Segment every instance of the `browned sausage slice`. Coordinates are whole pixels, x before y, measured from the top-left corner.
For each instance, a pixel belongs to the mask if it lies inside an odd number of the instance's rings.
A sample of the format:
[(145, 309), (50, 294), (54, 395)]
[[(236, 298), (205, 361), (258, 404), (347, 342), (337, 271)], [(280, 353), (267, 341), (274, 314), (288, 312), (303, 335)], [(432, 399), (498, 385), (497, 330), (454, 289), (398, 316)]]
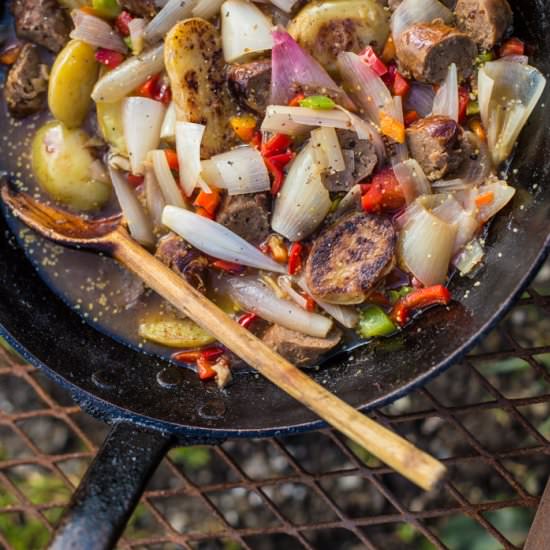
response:
[(265, 333), (262, 338), (265, 344), (297, 366), (302, 367), (315, 365), (320, 357), (335, 347), (340, 341), (343, 333), (337, 328), (333, 328), (326, 338), (316, 338), (293, 331), (278, 325), (272, 325)]
[(138, 16), (143, 17), (152, 17), (157, 13), (157, 8), (154, 0), (118, 0), (119, 5), (123, 8)]
[(267, 193), (257, 193), (255, 194), (247, 194), (232, 196), (226, 196), (223, 200), (217, 214), (216, 221), (229, 229), (251, 243), (258, 243), (264, 240), (270, 232), (270, 222), (269, 199)]
[(36, 113), (46, 106), (46, 93), (48, 88), (47, 75), (47, 67), (41, 64), (40, 58), (38, 52), (38, 47), (32, 44), (25, 44), (22, 49), (15, 63), (10, 70), (7, 77), (5, 87), (5, 97), (8, 108), (13, 117), (21, 118)]
[(201, 292), (206, 292), (206, 284), (208, 265), (208, 259), (197, 250), (192, 247), (177, 234), (170, 232), (159, 240), (155, 256), (166, 265), (181, 276), (195, 288)]
[(12, 5), (12, 10), (14, 15), (16, 32), (18, 37), (27, 39), (54, 52), (59, 52), (69, 40), (69, 35), (71, 28), (71, 24), (68, 17), (56, 0), (15, 0)]
[(513, 19), (513, 12), (507, 0), (458, 0), (455, 9), (458, 27), (467, 34), (478, 44), (484, 49), (488, 50), (494, 47), (495, 44), (500, 41), (506, 30), (512, 25)]
[(438, 115), (424, 118), (412, 124), (407, 130), (407, 141), (412, 157), (417, 160), (430, 181), (435, 181), (456, 170), (459, 166), (463, 159), (463, 153), (461, 147), (461, 140), (462, 130), (457, 122), (448, 117)]
[(371, 289), (393, 263), (396, 235), (391, 221), (387, 218), (362, 212), (353, 212), (338, 220), (335, 224), (322, 231), (314, 241), (312, 249), (306, 263), (305, 274), (308, 287), (314, 296), (328, 302), (338, 304), (357, 304), (363, 302)]
[(229, 87), (232, 92), (241, 105), (259, 114), (264, 114), (269, 101), (271, 80), (271, 60), (267, 59), (241, 64), (232, 64), (228, 70), (228, 81)]
[(467, 79), (472, 73), (477, 52), (476, 44), (468, 35), (456, 29), (437, 21), (430, 23), (418, 23), (408, 28), (398, 36), (395, 43), (397, 57), (402, 69), (413, 76), (417, 80), (430, 83), (440, 83), (445, 79), (450, 65), (455, 62), (460, 76)]

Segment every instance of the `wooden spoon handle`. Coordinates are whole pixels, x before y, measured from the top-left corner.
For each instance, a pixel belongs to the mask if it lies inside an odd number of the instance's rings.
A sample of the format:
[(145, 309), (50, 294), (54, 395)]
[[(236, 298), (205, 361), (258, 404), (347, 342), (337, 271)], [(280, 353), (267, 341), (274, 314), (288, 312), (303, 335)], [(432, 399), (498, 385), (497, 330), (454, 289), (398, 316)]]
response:
[(165, 265), (155, 258), (129, 237), (123, 228), (114, 233), (113, 241), (114, 247), (113, 256), (137, 275), (151, 288), (203, 328), (212, 334), (222, 343), (273, 383), (297, 400), (311, 409), (327, 422), (388, 465), (424, 489), (429, 490), (442, 479), (446, 470), (442, 463), (415, 447), (407, 441), (361, 413), (331, 393), (267, 346), (260, 340), (228, 316), (213, 303)]

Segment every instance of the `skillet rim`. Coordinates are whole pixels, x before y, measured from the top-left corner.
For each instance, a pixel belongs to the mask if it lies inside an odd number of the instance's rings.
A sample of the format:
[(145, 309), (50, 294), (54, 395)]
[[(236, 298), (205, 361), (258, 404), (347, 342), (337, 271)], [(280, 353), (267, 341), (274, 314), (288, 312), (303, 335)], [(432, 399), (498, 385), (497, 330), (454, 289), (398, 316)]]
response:
[[(163, 432), (168, 432), (184, 437), (209, 438), (215, 440), (230, 438), (264, 437), (303, 432), (319, 429), (327, 425), (321, 420), (314, 420), (277, 427), (237, 429), (201, 427), (191, 426), (164, 420), (131, 411), (102, 398), (72, 382), (31, 353), (10, 334), (6, 327), (0, 324), (0, 334), (27, 362), (36, 367), (70, 393), (75, 402), (92, 415), (108, 422), (125, 421)], [(366, 411), (386, 405), (426, 384), (464, 357), (507, 313), (534, 277), (550, 251), (550, 231), (542, 240), (542, 244), (536, 252), (530, 266), (523, 273), (510, 293), (506, 295), (481, 327), (474, 332), (461, 344), (437, 364), (385, 395), (369, 402), (356, 406), (357, 410)], [(541, 7), (537, 0), (535, 9), (541, 8), (543, 18), (541, 30), (537, 30), (534, 34), (540, 35), (549, 27), (545, 17), (545, 6), (549, 4), (550, 0), (543, 0)], [(523, 17), (523, 5), (514, 6)], [(529, 17), (526, 26), (530, 26)]]
[[(184, 438), (196, 438), (202, 441), (207, 440), (217, 441), (232, 438), (270, 437), (295, 434), (318, 430), (329, 426), (326, 422), (320, 419), (291, 425), (259, 429), (231, 429), (195, 427), (162, 420), (127, 410), (91, 393), (66, 379), (27, 350), (1, 323), (0, 334), (8, 343), (24, 360), (44, 373), (58, 385), (69, 392), (72, 398), (85, 412), (108, 423), (125, 422), (164, 433), (169, 433)], [(364, 413), (387, 405), (425, 385), (457, 363), (503, 319), (535, 277), (550, 253), (550, 231), (537, 256), (514, 289), (484, 325), (458, 348), (441, 362), (400, 387), (379, 398), (354, 408)]]

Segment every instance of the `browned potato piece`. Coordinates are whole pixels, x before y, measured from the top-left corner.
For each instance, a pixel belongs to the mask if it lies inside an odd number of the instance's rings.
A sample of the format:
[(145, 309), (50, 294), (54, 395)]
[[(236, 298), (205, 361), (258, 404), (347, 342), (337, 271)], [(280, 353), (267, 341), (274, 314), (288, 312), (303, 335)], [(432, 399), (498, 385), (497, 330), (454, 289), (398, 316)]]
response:
[(374, 285), (393, 263), (396, 235), (391, 221), (383, 217), (362, 212), (353, 212), (340, 219), (333, 225), (324, 230), (315, 240), (306, 264), (305, 273), (308, 287), (315, 297), (334, 304), (357, 304), (363, 302)]
[(224, 61), (221, 46), (220, 33), (212, 24), (201, 18), (191, 18), (176, 24), (167, 35), (165, 41), (165, 64), (171, 83), (178, 120), (187, 121), (205, 125), (206, 129), (202, 142), (201, 154), (204, 159), (226, 150), (233, 135), (228, 123), (232, 110), (232, 103), (226, 83)]

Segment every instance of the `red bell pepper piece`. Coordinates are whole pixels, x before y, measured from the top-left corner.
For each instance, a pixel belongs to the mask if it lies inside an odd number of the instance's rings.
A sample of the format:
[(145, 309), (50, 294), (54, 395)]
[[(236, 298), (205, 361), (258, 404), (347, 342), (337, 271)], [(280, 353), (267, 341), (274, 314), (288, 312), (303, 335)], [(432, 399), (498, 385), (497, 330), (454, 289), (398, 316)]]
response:
[(294, 275), (298, 273), (302, 270), (303, 264), (303, 260), (302, 255), (304, 248), (301, 242), (296, 242), (292, 244), (289, 253), (288, 268), (288, 272), (290, 275)]
[(384, 82), (394, 96), (399, 96), (404, 97), (409, 93), (410, 89), (410, 85), (408, 81), (397, 69), (396, 65), (393, 64), (388, 67), (388, 72), (381, 77)]
[(214, 260), (211, 265), (215, 268), (228, 273), (235, 274), (240, 274), (246, 269), (245, 266), (232, 262), (221, 260)]
[(193, 204), (197, 207), (202, 208), (210, 215), (215, 216), (218, 207), (221, 201), (221, 196), (219, 192), (215, 189), (211, 189), (212, 193), (207, 193), (201, 190)]
[(407, 111), (405, 114), (404, 118), (405, 126), (407, 127), (409, 126), (418, 120), (419, 120), (419, 116), (417, 112), (417, 111), (412, 110), (414, 111)]
[(248, 312), (250, 313), (246, 313), (239, 317), (238, 322), (242, 327), (248, 329), (252, 324), (258, 317), (257, 314), (256, 314), (252, 312)]
[(306, 299), (306, 308), (305, 306), (306, 311), (310, 312), (314, 312), (315, 311), (316, 303), (312, 296), (306, 293), (303, 293), (303, 295)]
[(122, 11), (115, 20), (115, 26), (118, 31), (122, 36), (127, 37), (130, 35), (129, 24), (133, 19), (133, 16), (127, 11)]
[(177, 153), (175, 150), (171, 149), (164, 149), (165, 153), (166, 159), (171, 170), (178, 171), (179, 169), (179, 162), (178, 158)]
[(366, 192), (362, 197), (361, 201), (363, 209), (368, 212), (379, 212), (383, 210), (396, 210), (402, 207), (405, 203), (405, 199), (400, 185), (391, 168), (386, 168), (375, 175), (372, 180), (371, 184)]
[(459, 90), (459, 123), (463, 123), (467, 116), (467, 111), (470, 100), (470, 95), (468, 89), (460, 85)]
[(152, 76), (136, 90), (137, 95), (162, 102), (164, 104), (170, 103), (172, 96), (171, 90), (169, 84), (165, 81), (161, 81), (159, 74)]
[(253, 136), (249, 143), (251, 146), (259, 150), (261, 148), (262, 142), (262, 136), (260, 131), (256, 131)]
[(437, 285), (419, 289), (413, 291), (399, 300), (394, 306), (390, 315), (395, 322), (402, 326), (408, 321), (412, 310), (422, 309), (432, 305), (448, 305), (452, 298), (450, 291), (444, 285)]
[(225, 353), (225, 349), (219, 346), (213, 346), (204, 349), (200, 351), (199, 355), (209, 361), (213, 361), (219, 358)]
[(189, 363), (195, 363), (201, 356), (208, 360), (214, 360), (218, 358), (225, 353), (224, 347), (216, 346), (205, 348), (200, 350), (186, 351), (177, 352), (171, 355), (171, 359), (178, 362)]
[(178, 362), (189, 363), (195, 363), (201, 354), (200, 350), (193, 351), (187, 351), (177, 352), (171, 355), (171, 359)]
[(374, 72), (380, 76), (382, 76), (388, 73), (388, 68), (385, 64), (377, 55), (372, 47), (370, 45), (358, 55)]
[(106, 66), (111, 69), (118, 67), (125, 59), (125, 57), (122, 53), (107, 49), (99, 48), (95, 54), (96, 61)]
[(302, 93), (298, 93), (288, 102), (289, 106), (297, 107), (300, 106), (300, 102), (305, 99), (305, 95)]
[(206, 210), (205, 208), (201, 207), (197, 207), (195, 211), (196, 214), (202, 217), (203, 217), (207, 218), (211, 220), (215, 220), (215, 214), (212, 213)]
[(514, 55), (525, 55), (525, 44), (519, 38), (514, 37), (511, 38), (503, 44), (500, 50), (500, 56), (503, 57)]
[(210, 361), (201, 355), (200, 355), (196, 362), (197, 370), (200, 381), (205, 381), (210, 380), (216, 377), (216, 371), (212, 367), (212, 365)]
[(264, 156), (264, 161), (270, 173), (273, 177), (271, 192), (273, 196), (277, 195), (281, 189), (284, 181), (284, 168), (293, 158), (295, 154), (290, 151), (284, 153), (276, 154), (269, 156)]
[(265, 157), (271, 157), (271, 156), (283, 153), (289, 148), (292, 143), (292, 138), (286, 134), (278, 133), (271, 137), (268, 141), (262, 144), (261, 149), (261, 154)]
[(144, 176), (135, 174), (129, 173), (127, 177), (128, 183), (134, 187), (138, 187), (144, 183)]
[(165, 105), (169, 105), (172, 99), (172, 94), (170, 86), (165, 80), (161, 82), (157, 81), (157, 88), (154, 95), (153, 99), (161, 102)]
[(151, 99), (154, 97), (156, 90), (157, 84), (159, 79), (159, 75), (155, 75), (148, 78), (136, 91), (137, 95)]
[(410, 89), (410, 85), (407, 79), (396, 70), (393, 85), (393, 95), (398, 96), (405, 97), (409, 93)]

